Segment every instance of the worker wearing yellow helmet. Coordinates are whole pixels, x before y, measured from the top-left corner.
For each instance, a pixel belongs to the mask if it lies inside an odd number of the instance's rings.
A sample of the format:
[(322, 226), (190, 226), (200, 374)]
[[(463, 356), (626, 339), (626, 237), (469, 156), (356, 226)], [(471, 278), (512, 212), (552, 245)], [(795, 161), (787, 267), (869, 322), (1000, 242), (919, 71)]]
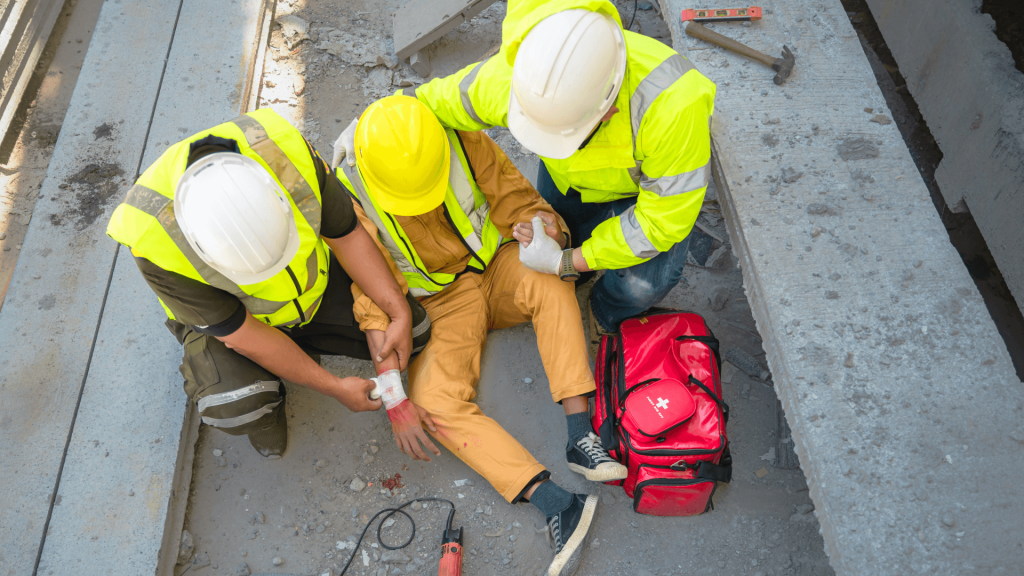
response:
[[(295, 128), (272, 110), (263, 108), (194, 135), (169, 147), (141, 176), (112, 215), (106, 233), (130, 249), (132, 257), (168, 315), (166, 325), (184, 348), (181, 368), (185, 392), (196, 404), (203, 423), (232, 435), (246, 435), (257, 452), (270, 460), (282, 457), (288, 445), (283, 378), (333, 397), (352, 411), (378, 410), (383, 402), (369, 396), (378, 383), (357, 376), (337, 377), (318, 365), (319, 354), (332, 354), (369, 359), (368, 337), (376, 338), (375, 353), (395, 357), (403, 368), (414, 351), (429, 339), (429, 319), (420, 305), (404, 295), (370, 237), (357, 221), (349, 196), (323, 160)], [(386, 311), (391, 320), (386, 334), (364, 334), (354, 321), (354, 281)]]
[[(715, 86), (684, 57), (657, 40), (623, 30), (616, 7), (606, 0), (510, 0), (503, 28), (503, 44), (500, 53), (449, 76), (403, 92), (426, 104), (445, 126), (461, 130), (476, 130), (505, 125), (523, 146), (542, 157), (536, 184), (540, 193), (567, 222), (573, 238), (573, 249), (559, 266), (550, 265), (542, 271), (552, 273), (609, 270), (594, 286), (590, 303), (591, 349), (596, 349), (597, 333), (617, 330), (619, 322), (658, 303), (682, 277), (687, 251), (688, 237), (698, 215), (709, 176), (710, 132)], [(524, 221), (516, 232), (516, 238), (532, 238), (532, 224)]]
[[(488, 331), (532, 321), (553, 401), (563, 404), (568, 428), (567, 458), (570, 469), (596, 482), (625, 478), (626, 468), (609, 457), (589, 422), (588, 397), (596, 389), (573, 283), (528, 269), (519, 259), (536, 258), (535, 252), (560, 254), (569, 241), (564, 223), (486, 134), (444, 129), (428, 108), (412, 97), (396, 95), (375, 102), (360, 116), (352, 132), (356, 165), (342, 164), (337, 176), (352, 193), (361, 225), (372, 233), (397, 278), (424, 306), (432, 322), (431, 340), (409, 366), (409, 392), (407, 401), (393, 361), (375, 362), (380, 379), (394, 387), (395, 399), (384, 398), (395, 434), (403, 451), (415, 458), (429, 458), (415, 441), (406, 445), (402, 440), (425, 425), (439, 442), (483, 476), (511, 504), (527, 499), (545, 514), (558, 549), (547, 574), (566, 576), (578, 568), (598, 503), (597, 497), (570, 493), (548, 479), (550, 473), (513, 437), (473, 402), (481, 368), (481, 358)], [(388, 326), (387, 316), (367, 297), (358, 297), (354, 309), (361, 328), (380, 331)], [(525, 220), (537, 226), (538, 236), (525, 246), (511, 238), (514, 225)], [(432, 441), (423, 445), (439, 454)]]

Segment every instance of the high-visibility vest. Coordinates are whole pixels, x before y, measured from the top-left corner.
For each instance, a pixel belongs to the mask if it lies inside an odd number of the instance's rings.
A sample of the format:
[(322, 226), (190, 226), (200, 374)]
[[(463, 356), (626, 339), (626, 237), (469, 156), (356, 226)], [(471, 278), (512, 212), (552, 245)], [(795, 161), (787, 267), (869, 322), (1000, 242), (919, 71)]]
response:
[[(541, 157), (554, 183), (564, 195), (571, 188), (579, 191), (583, 202), (604, 202), (639, 196), (636, 207), (597, 226), (590, 239), (583, 244), (583, 255), (592, 269), (618, 269), (638, 264), (668, 249), (688, 236), (699, 213), (710, 174), (710, 123), (716, 86), (680, 54), (656, 40), (624, 30), (627, 53), (625, 77), (614, 105), (620, 110), (596, 132), (583, 149), (562, 160)], [(514, 50), (536, 22), (553, 13), (571, 8), (598, 9), (618, 20), (618, 12), (611, 3), (592, 0), (569, 0), (563, 1), (523, 0), (511, 5), (503, 27), (503, 49), (490, 59), (471, 65), (454, 74), (402, 92), (416, 97), (431, 109), (444, 125), (459, 130), (478, 130), (507, 124)]]
[(339, 179), (346, 186), (363, 208), (367, 216), (377, 226), (379, 238), (405, 279), (413, 296), (422, 297), (436, 294), (452, 283), (464, 272), (483, 272), (492, 260), (500, 245), (505, 241), (489, 217), (490, 204), (472, 177), (473, 173), (458, 136), (453, 130), (446, 130), (451, 151), (448, 189), (443, 204), (446, 217), (471, 255), (466, 270), (456, 274), (430, 272), (415, 251), (412, 240), (408, 237), (393, 215), (382, 210), (374, 199), (373, 193), (359, 174), (358, 169), (343, 162), (337, 172)]
[[(310, 322), (318, 309), (328, 282), (329, 251), (320, 236), (321, 214), (321, 193), (314, 162), (319, 161), (298, 130), (271, 109), (261, 109), (192, 136), (172, 146), (144, 172), (112, 215), (107, 230), (108, 236), (131, 249), (134, 256), (143, 258), (161, 268), (207, 284), (230, 293), (237, 297), (254, 317), (272, 326), (293, 327)], [(204, 262), (188, 243), (175, 219), (173, 200), (176, 187), (185, 171), (191, 143), (211, 135), (234, 140), (242, 154), (259, 162), (287, 192), (300, 238), (300, 247), (288, 266), (269, 280), (245, 286), (236, 284)], [(174, 320), (172, 311), (161, 301), (168, 316)]]

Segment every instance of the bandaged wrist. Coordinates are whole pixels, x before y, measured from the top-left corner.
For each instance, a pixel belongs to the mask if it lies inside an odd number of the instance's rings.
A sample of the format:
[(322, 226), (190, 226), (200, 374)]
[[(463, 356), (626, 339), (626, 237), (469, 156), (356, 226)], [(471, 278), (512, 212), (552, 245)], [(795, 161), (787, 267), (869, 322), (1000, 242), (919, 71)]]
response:
[(390, 370), (371, 379), (375, 382), (376, 386), (370, 395), (371, 399), (381, 398), (386, 410), (390, 410), (407, 398), (402, 382), (399, 370)]

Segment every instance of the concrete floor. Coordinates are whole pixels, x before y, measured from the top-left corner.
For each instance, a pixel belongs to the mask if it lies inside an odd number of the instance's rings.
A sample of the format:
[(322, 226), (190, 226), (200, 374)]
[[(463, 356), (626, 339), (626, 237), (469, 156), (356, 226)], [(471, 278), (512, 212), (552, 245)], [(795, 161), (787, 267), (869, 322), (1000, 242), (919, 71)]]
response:
[[(420, 496), (438, 496), (456, 502), (456, 524), (466, 526), (465, 574), (535, 574), (543, 571), (552, 556), (540, 513), (530, 505), (510, 506), (480, 477), (447, 451), (430, 463), (415, 462), (399, 452), (383, 414), (352, 414), (335, 402), (298, 386), (289, 386), (290, 449), (282, 460), (267, 463), (257, 456), (244, 437), (230, 437), (203, 426), (197, 448), (186, 528), (194, 538), (198, 563), (178, 567), (177, 573), (224, 574), (266, 572), (337, 575), (352, 553), (346, 543), (356, 539), (375, 511)], [(738, 373), (725, 387), (725, 400), (733, 407), (729, 430), (735, 462), (733, 483), (719, 486), (713, 512), (693, 518), (659, 518), (636, 515), (621, 489), (590, 484), (567, 470), (564, 459), (565, 425), (561, 409), (551, 402), (532, 330), (526, 325), (491, 333), (485, 353), (478, 402), (548, 466), (557, 482), (576, 491), (603, 495), (595, 536), (579, 574), (831, 574), (801, 470), (774, 469), (772, 450), (776, 447), (777, 400), (772, 386)], [(273, 33), (260, 102), (281, 111), (296, 123), (327, 158), (335, 135), (368, 103), (398, 87), (403, 80), (422, 81), (403, 63), (397, 67), (386, 86), (373, 82), (387, 73), (384, 66), (369, 68), (328, 55), (314, 41), (286, 47), (279, 31)], [(729, 256), (715, 269), (687, 266), (686, 278), (662, 304), (703, 313), (725, 349), (737, 347), (764, 358), (738, 272)], [(433, 506), (411, 513), (417, 522), (417, 538), (396, 561), (384, 562), (372, 531), (357, 552), (349, 574), (428, 574), (436, 571), (440, 531), (447, 511)], [(278, 2), (278, 16), (294, 14), (311, 23), (310, 31), (324, 38), (326, 28), (358, 29), (369, 38), (390, 36), (390, 13), (400, 3), (336, 0), (322, 3)], [(429, 48), (434, 75), (448, 74), (496, 50), (505, 4), (498, 2), (476, 19), (444, 37)], [(488, 131), (530, 179), (535, 179), (537, 158), (519, 147), (505, 129)], [(668, 41), (668, 29), (654, 10), (641, 10), (633, 28)], [(373, 375), (370, 363), (326, 357), (323, 365), (336, 374)], [(713, 202), (701, 221), (722, 238), (727, 238)], [(408, 538), (408, 523), (400, 518), (388, 543)], [(391, 493), (380, 485), (398, 474), (402, 487)], [(710, 301), (719, 293), (729, 296), (723, 308), (713, 312)], [(357, 493), (348, 486), (356, 476), (371, 485)], [(620, 4), (625, 24), (629, 22), (633, 3)]]

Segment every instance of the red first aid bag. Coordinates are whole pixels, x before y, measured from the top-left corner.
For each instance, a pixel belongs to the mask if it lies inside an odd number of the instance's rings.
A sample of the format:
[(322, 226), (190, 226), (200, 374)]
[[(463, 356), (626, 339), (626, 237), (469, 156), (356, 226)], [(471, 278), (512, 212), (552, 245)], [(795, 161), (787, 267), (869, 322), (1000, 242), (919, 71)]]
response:
[(731, 458), (726, 431), (729, 408), (722, 400), (718, 343), (701, 316), (693, 313), (670, 311), (652, 311), (642, 316), (623, 321), (618, 334), (604, 336), (599, 347), (596, 369), (597, 390), (593, 423), (610, 455), (628, 468), (628, 478), (610, 483), (620, 485), (634, 501), (634, 512), (660, 516), (686, 516), (704, 513), (712, 507), (712, 497), (718, 482), (729, 482), (731, 478)]

